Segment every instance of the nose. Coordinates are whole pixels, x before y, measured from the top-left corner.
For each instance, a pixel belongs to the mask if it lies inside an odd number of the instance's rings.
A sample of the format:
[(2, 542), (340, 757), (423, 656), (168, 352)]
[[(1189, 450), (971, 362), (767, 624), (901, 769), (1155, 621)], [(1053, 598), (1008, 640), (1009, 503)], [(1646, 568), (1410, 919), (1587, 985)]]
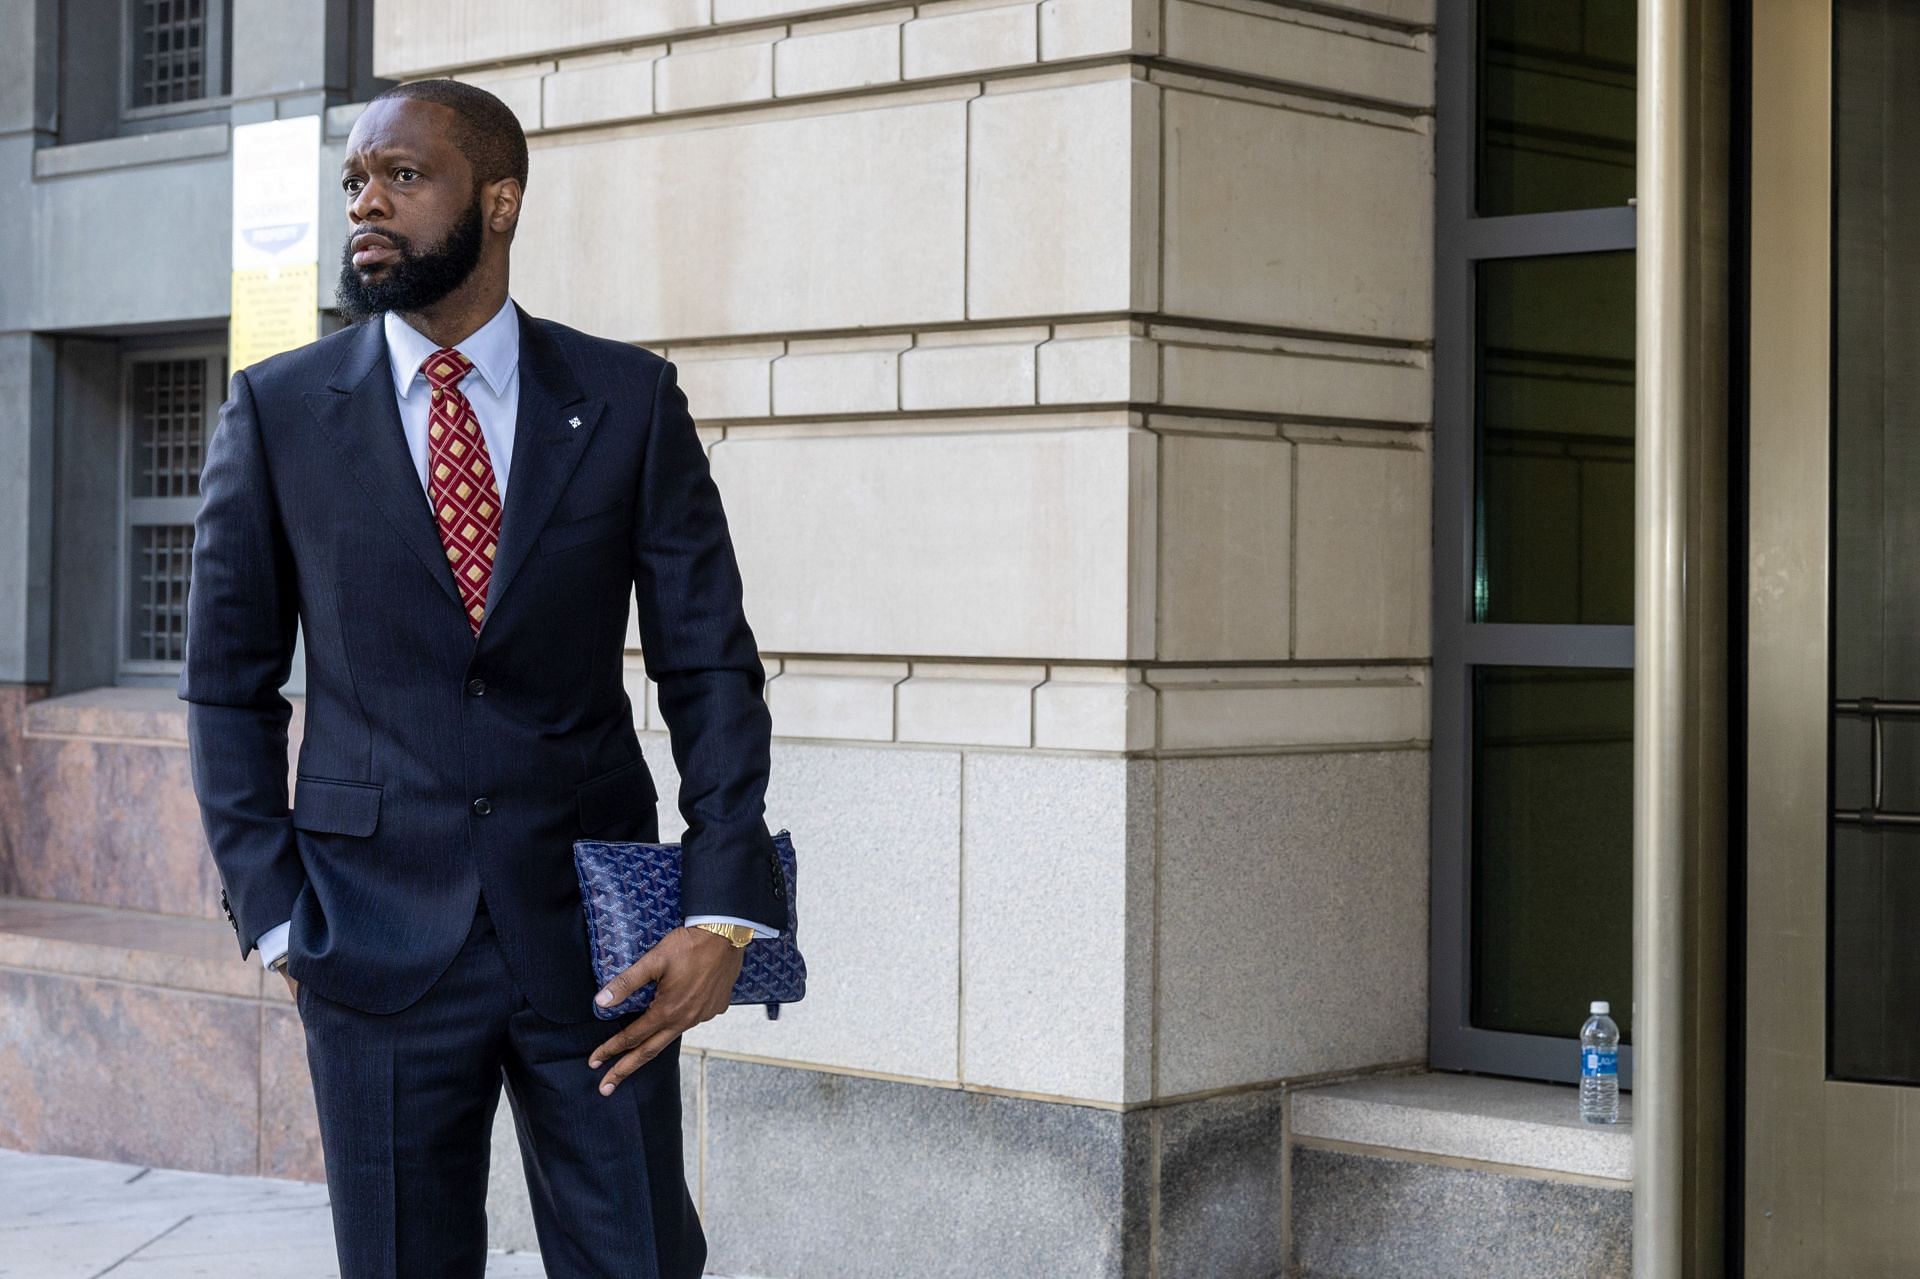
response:
[(387, 217), (390, 212), (383, 190), (377, 181), (368, 181), (350, 198), (347, 208), (348, 219), (356, 225), (369, 220)]

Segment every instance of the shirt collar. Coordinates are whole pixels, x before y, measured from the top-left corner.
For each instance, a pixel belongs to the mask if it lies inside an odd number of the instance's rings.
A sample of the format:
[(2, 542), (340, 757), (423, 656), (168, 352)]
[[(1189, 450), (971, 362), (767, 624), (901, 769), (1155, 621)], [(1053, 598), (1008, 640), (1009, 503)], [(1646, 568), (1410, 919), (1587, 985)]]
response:
[[(511, 297), (485, 324), (454, 347), (468, 358), (496, 396), (503, 395), (517, 368), (519, 349), (519, 325)], [(392, 310), (383, 315), (383, 325), (396, 392), (403, 399), (407, 397), (426, 360), (440, 347), (413, 327)]]

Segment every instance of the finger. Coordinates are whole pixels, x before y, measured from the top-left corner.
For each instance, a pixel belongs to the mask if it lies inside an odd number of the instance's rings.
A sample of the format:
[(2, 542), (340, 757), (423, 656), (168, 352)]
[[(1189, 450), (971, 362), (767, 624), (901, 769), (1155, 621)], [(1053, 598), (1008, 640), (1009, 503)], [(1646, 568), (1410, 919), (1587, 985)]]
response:
[(603, 1078), (599, 1088), (602, 1095), (611, 1095), (622, 1081), (649, 1061), (667, 1046), (675, 1037), (683, 1032), (684, 1027), (665, 1027), (651, 1036), (637, 1048), (619, 1059)]
[(622, 1001), (649, 982), (657, 980), (663, 968), (663, 960), (658, 956), (657, 947), (643, 954), (635, 963), (615, 976), (595, 997), (595, 1002), (604, 1008)]
[(644, 1013), (593, 1050), (589, 1060), (590, 1067), (597, 1068), (607, 1059), (639, 1044), (661, 1026), (667, 1015), (656, 1000)]

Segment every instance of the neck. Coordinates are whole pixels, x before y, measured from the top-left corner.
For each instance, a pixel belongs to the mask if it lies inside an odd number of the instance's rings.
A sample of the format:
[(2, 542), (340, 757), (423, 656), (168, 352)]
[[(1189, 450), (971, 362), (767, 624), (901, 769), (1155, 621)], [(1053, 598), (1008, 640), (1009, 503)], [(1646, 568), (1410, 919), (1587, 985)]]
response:
[(506, 302), (508, 295), (507, 279), (504, 270), (496, 274), (476, 271), (464, 283), (433, 305), (416, 311), (400, 311), (400, 316), (412, 327), (440, 347), (452, 347), (470, 336), (491, 319)]

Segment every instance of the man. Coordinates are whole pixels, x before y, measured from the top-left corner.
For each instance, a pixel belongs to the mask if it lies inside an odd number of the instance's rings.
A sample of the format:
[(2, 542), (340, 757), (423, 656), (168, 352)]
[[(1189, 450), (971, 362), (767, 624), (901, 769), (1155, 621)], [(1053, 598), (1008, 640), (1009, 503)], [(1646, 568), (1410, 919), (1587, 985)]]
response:
[[(372, 101), (350, 134), (340, 181), (351, 231), (337, 289), (342, 309), (363, 323), (236, 373), (202, 472), (184, 671), (194, 786), (241, 949), (284, 971), (305, 1028), (342, 1272), (347, 1279), (482, 1275), (490, 1125), (505, 1078), (547, 1273), (557, 1276), (697, 1276), (707, 1249), (683, 1176), (678, 1054), (682, 1031), (725, 1010), (747, 941), (787, 926), (779, 869), (762, 813), (771, 737), (760, 666), (720, 501), (670, 361), (524, 314), (508, 297), (509, 255), (527, 176), (526, 140), (509, 109), (483, 90), (444, 80), (404, 85)], [(597, 997), (612, 1004), (652, 980), (657, 994), (644, 1015), (601, 1023), (571, 845), (576, 837), (657, 840), (656, 794), (621, 680), (627, 616), (636, 590), (645, 661), (669, 727), (686, 825), (681, 926)], [(286, 799), (287, 700), (297, 617), (306, 645), (306, 711), (291, 812)]]

